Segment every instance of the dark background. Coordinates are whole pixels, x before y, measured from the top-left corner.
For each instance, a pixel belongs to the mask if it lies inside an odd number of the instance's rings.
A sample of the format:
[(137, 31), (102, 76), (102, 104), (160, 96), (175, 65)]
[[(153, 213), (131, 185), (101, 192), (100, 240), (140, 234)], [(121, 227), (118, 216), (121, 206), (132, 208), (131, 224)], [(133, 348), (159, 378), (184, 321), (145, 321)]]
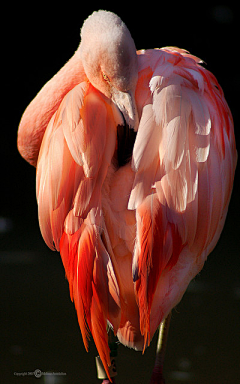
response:
[[(54, 8), (49, 4), (36, 3), (24, 6), (21, 2), (14, 5), (14, 16), (10, 5), (6, 6), (2, 16), (2, 65), (1, 88), (2, 92), (0, 156), (1, 166), (0, 234), (0, 320), (0, 382), (21, 384), (37, 380), (41, 383), (97, 383), (94, 365), (95, 347), (91, 341), (89, 355), (84, 350), (74, 308), (69, 298), (68, 287), (59, 255), (48, 250), (41, 237), (38, 225), (35, 191), (35, 169), (26, 163), (17, 152), (16, 143), (17, 127), (25, 108), (44, 84), (64, 65), (78, 47), (80, 27), (89, 14), (98, 9), (106, 9), (117, 13), (127, 25), (135, 41), (137, 50), (172, 45), (184, 48), (204, 60), (208, 69), (214, 73), (224, 90), (226, 98), (233, 114), (237, 144), (239, 140), (239, 91), (240, 87), (239, 56), (239, 34), (238, 2), (233, 7), (226, 2), (218, 3), (192, 3), (191, 7), (171, 2), (167, 5), (149, 2), (145, 5), (137, 4), (134, 11), (128, 2), (111, 7), (102, 1), (97, 8), (70, 1), (63, 5), (59, 4)], [(235, 184), (226, 224), (219, 243), (205, 265), (204, 269), (191, 285), (173, 315), (165, 368), (167, 383), (216, 384), (234, 384), (240, 382), (240, 333), (239, 329), (240, 313), (240, 275), (239, 174), (237, 170)], [(148, 383), (154, 359), (154, 344), (143, 355), (123, 347), (119, 347), (118, 383)], [(32, 372), (36, 369), (67, 373), (63, 376), (42, 376), (39, 380), (32, 376), (20, 377), (13, 373)]]

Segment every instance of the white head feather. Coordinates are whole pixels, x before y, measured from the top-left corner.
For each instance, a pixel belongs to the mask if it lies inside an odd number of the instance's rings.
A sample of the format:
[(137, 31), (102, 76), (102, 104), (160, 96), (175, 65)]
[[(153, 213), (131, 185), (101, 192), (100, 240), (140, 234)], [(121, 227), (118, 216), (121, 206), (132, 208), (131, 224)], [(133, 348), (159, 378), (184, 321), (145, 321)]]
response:
[(81, 30), (80, 55), (86, 75), (93, 86), (99, 90), (107, 97), (113, 100), (124, 115), (126, 120), (132, 127), (136, 125), (136, 111), (134, 97), (135, 89), (138, 77), (138, 64), (135, 44), (128, 29), (121, 19), (115, 13), (99, 10), (101, 11), (95, 12), (86, 19)]
[(91, 78), (100, 75), (101, 71), (112, 83), (115, 87), (124, 92), (128, 91), (136, 84), (137, 76), (137, 61), (136, 48), (133, 40), (127, 27), (118, 16), (110, 12), (104, 11), (93, 12), (84, 23), (81, 32), (81, 39), (80, 52), (86, 74)]

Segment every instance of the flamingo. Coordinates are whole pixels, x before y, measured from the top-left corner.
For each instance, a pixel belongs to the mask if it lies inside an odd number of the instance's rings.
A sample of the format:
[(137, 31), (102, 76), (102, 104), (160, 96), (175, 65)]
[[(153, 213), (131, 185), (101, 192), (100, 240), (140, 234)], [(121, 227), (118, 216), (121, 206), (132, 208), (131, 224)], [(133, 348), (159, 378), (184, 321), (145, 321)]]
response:
[(51, 80), (43, 87), (24, 112), (18, 129), (18, 148), (22, 156), (36, 168), (36, 188), (40, 228), (43, 238), (50, 249), (60, 251), (69, 285), (71, 299), (75, 305), (84, 344), (87, 351), (90, 334), (94, 340), (107, 377), (107, 382), (114, 381), (110, 374), (111, 362), (107, 328), (111, 328), (120, 342), (128, 347), (145, 351), (157, 329), (161, 325), (156, 361), (150, 383), (164, 383), (162, 369), (167, 332), (171, 311), (181, 299), (189, 283), (199, 272), (219, 239), (226, 217), (232, 189), (237, 157), (232, 116), (221, 88), (213, 74), (202, 66), (202, 61), (185, 50), (173, 47), (137, 51), (129, 30), (119, 17), (113, 13), (100, 10), (88, 17), (81, 28), (81, 42), (75, 54)]

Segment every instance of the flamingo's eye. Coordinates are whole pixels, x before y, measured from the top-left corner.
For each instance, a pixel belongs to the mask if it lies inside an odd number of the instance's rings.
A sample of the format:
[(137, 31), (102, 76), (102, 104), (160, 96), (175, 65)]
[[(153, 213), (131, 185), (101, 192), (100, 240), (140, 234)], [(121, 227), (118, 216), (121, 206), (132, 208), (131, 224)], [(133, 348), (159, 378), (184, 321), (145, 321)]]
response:
[(108, 82), (110, 82), (110, 80), (108, 76), (103, 72), (102, 75), (104, 80)]

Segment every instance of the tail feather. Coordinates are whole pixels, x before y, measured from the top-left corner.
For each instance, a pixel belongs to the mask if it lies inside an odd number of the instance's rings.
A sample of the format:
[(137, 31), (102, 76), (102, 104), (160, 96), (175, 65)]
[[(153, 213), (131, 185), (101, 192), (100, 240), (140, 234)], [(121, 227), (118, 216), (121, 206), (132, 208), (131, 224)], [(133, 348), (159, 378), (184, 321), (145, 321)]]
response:
[(160, 276), (165, 269), (172, 269), (177, 262), (180, 254), (183, 248), (182, 240), (178, 232), (177, 228), (173, 223), (169, 223), (166, 217), (165, 207), (160, 204), (155, 194), (146, 199), (143, 204), (139, 206), (137, 218), (138, 226), (137, 241), (137, 245), (134, 256), (133, 267), (133, 276), (135, 283), (135, 287), (136, 295), (139, 307), (140, 323), (140, 328), (141, 332), (144, 337), (144, 350), (150, 343), (150, 315), (154, 296)]
[(88, 342), (91, 333), (106, 371), (109, 377), (110, 355), (110, 350), (108, 345), (107, 322), (109, 320), (116, 331), (119, 327), (120, 315), (119, 292), (118, 286), (111, 260), (103, 244), (99, 233), (95, 226), (91, 222), (89, 216), (83, 221), (79, 230), (72, 234), (63, 233), (60, 244), (60, 251), (68, 280), (69, 281), (70, 295), (75, 304), (83, 340), (86, 350), (88, 350)]

